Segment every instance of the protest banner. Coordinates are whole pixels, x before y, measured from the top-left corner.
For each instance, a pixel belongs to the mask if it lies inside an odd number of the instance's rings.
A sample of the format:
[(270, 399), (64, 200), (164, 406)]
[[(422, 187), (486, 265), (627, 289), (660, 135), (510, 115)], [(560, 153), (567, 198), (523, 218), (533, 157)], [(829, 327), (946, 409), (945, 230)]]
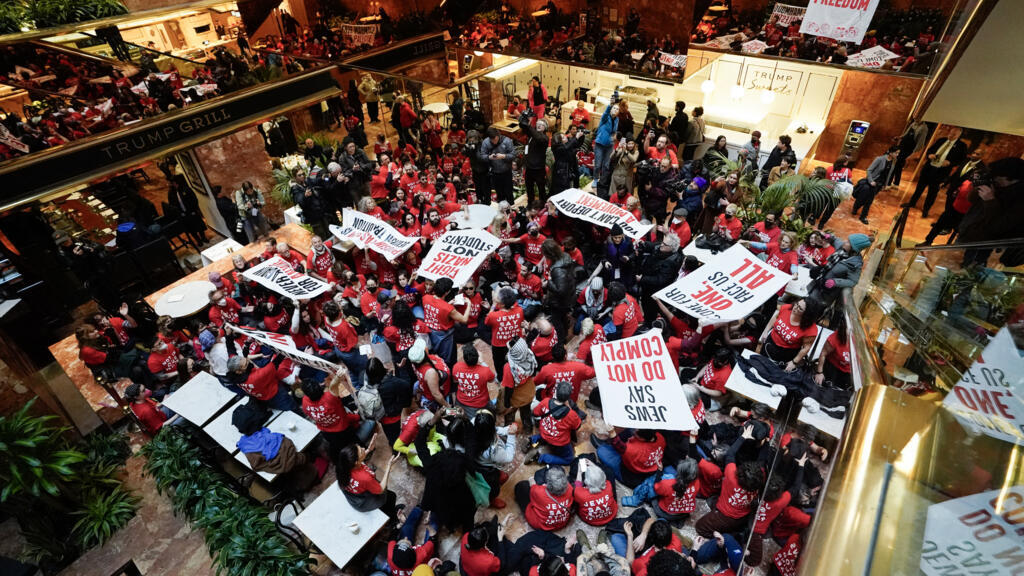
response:
[(296, 363), (332, 374), (342, 368), (342, 366), (301, 350), (297, 348), (291, 336), (230, 325), (232, 331), (243, 335), (271, 348), (278, 353), (287, 357)]
[(719, 253), (695, 271), (658, 292), (654, 296), (664, 302), (698, 319), (704, 324), (736, 320), (747, 316), (781, 289), (791, 280), (792, 276), (768, 265), (738, 243)]
[(680, 54), (673, 54), (665, 52), (659, 52), (659, 63), (667, 66), (679, 68), (686, 68), (687, 56)]
[(368, 25), (342, 24), (341, 29), (342, 37), (346, 45), (356, 47), (364, 45), (368, 45), (373, 46), (378, 28), (377, 24)]
[[(1021, 574), (1024, 570), (1024, 551), (1021, 544), (1021, 534), (1024, 523), (1024, 485), (1018, 484), (933, 504), (928, 507), (919, 565), (921, 573), (927, 576), (947, 576), (961, 574)], [(948, 455), (955, 459), (959, 455)]]
[(419, 276), (433, 280), (445, 277), (452, 279), (455, 286), (460, 287), (468, 281), (488, 256), (500, 246), (500, 240), (486, 231), (474, 229), (447, 231), (434, 242), (417, 272)]
[(343, 212), (343, 221), (341, 226), (331, 224), (329, 228), (333, 235), (342, 240), (352, 241), (358, 248), (367, 248), (384, 256), (388, 261), (392, 261), (399, 257), (418, 241), (418, 238), (404, 236), (388, 224), (372, 216), (347, 208)]
[(1024, 362), (1019, 355), (1012, 337), (1005, 326), (992, 339), (976, 362), (967, 370), (945, 398), (943, 404), (965, 428), (971, 431), (1018, 444), (1024, 444)]
[(313, 298), (329, 290), (330, 286), (326, 283), (295, 271), (289, 263), (279, 256), (275, 256), (243, 272), (243, 276), (260, 284), (278, 293), (294, 299), (304, 299)]
[(888, 50), (881, 46), (875, 46), (849, 56), (846, 64), (850, 66), (869, 68), (880, 68), (888, 60), (900, 57), (899, 55)]
[(771, 16), (776, 17), (776, 25), (782, 27), (787, 27), (796, 21), (803, 19), (806, 11), (806, 7), (788, 5), (780, 3), (776, 3)]
[(800, 28), (800, 33), (830, 38), (855, 44), (860, 44), (870, 24), (878, 4), (879, 0), (810, 0)]
[(549, 198), (559, 211), (568, 216), (590, 222), (609, 229), (617, 223), (623, 230), (625, 235), (635, 240), (645, 235), (652, 228), (651, 224), (644, 225), (630, 212), (597, 196), (575, 188), (571, 188)]
[(4, 144), (22, 153), (28, 153), (30, 149), (29, 146), (23, 143), (8, 130), (6, 126), (0, 124), (0, 143)]
[(697, 424), (688, 406), (666, 344), (660, 330), (652, 330), (641, 335), (601, 344), (593, 350), (592, 355), (602, 401), (604, 422), (619, 427), (685, 431), (697, 429)]
[(768, 45), (764, 42), (760, 40), (755, 39), (744, 43), (741, 46), (743, 52), (747, 53), (751, 53), (758, 54), (762, 52), (766, 49)]

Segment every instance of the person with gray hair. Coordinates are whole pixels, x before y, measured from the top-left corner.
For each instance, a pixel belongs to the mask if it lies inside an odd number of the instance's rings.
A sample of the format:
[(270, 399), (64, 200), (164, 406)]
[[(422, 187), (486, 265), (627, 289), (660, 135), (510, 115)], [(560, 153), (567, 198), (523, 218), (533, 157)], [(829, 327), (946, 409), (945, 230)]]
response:
[(298, 413), (298, 407), (288, 385), (281, 385), (289, 380), (294, 382), (294, 375), (292, 370), (288, 368), (289, 364), (282, 366), (285, 356), (275, 355), (270, 362), (261, 367), (256, 367), (250, 360), (243, 356), (238, 355), (230, 358), (227, 363), (228, 372), (226, 377), (229, 382), (243, 390), (246, 394), (264, 403), (271, 408), (279, 410), (290, 410)]
[(573, 494), (569, 489), (568, 479), (565, 469), (560, 466), (551, 466), (536, 473), (533, 479), (520, 481), (514, 488), (514, 496), (528, 524), (533, 528), (540, 531), (557, 531), (568, 525), (572, 516)]
[(577, 459), (577, 470), (575, 486), (573, 492), (574, 500), (580, 519), (588, 525), (597, 526), (604, 526), (617, 516), (618, 508), (614, 485), (607, 477), (603, 469), (598, 465), (584, 456)]
[[(535, 460), (541, 464), (552, 465), (570, 465), (574, 457), (573, 445), (576, 439), (576, 433), (583, 423), (580, 414), (572, 403), (572, 382), (564, 381), (555, 382), (554, 394), (544, 399), (533, 408), (533, 415), (540, 418), (539, 428), (540, 433), (529, 437), (533, 446), (524, 457), (524, 463), (530, 463)], [(548, 453), (539, 454), (541, 442), (548, 447)]]
[(684, 257), (680, 250), (680, 240), (678, 236), (671, 232), (664, 235), (662, 242), (645, 258), (643, 264), (639, 269), (643, 272), (638, 281), (644, 297), (641, 300), (645, 322), (652, 322), (658, 315), (659, 310), (653, 295), (676, 280), (678, 276)]
[(546, 201), (546, 155), (549, 144), (549, 139), (546, 133), (547, 123), (543, 119), (537, 118), (535, 125), (531, 125), (529, 110), (519, 117), (519, 127), (528, 137), (524, 159), (525, 171), (525, 186), (528, 199), (528, 206), (533, 206), (537, 197), (542, 203)]

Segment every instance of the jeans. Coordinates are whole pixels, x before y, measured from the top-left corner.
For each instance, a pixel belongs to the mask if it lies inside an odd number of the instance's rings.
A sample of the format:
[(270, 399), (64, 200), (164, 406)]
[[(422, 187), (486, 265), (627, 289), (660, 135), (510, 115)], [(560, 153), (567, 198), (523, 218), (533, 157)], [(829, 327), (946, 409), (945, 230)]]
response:
[(600, 462), (606, 466), (614, 472), (614, 478), (621, 481), (621, 456), (610, 443), (598, 445), (596, 449), (596, 453)]
[(728, 566), (728, 551), (732, 549), (739, 549), (740, 545), (733, 535), (727, 533), (723, 533), (723, 537), (725, 542), (724, 547), (719, 548), (716, 540), (712, 539), (708, 540), (698, 549), (692, 552), (692, 555), (698, 564), (705, 564), (717, 560), (720, 564), (720, 570), (725, 570)]
[(350, 371), (353, 386), (357, 388), (362, 387), (364, 374), (368, 364), (368, 358), (360, 353), (357, 348), (347, 351), (342, 351), (338, 350), (338, 356)]
[[(548, 444), (549, 449), (549, 453), (545, 454), (541, 454), (538, 458), (539, 463), (547, 465), (549, 464), (567, 466), (573, 463), (575, 454), (571, 443), (563, 446), (556, 446)], [(531, 442), (535, 443), (541, 440), (541, 436), (538, 434), (530, 437)]]
[(435, 351), (438, 356), (448, 365), (449, 369), (455, 364), (456, 356), (456, 352), (454, 344), (454, 329), (450, 329), (445, 331), (430, 331), (430, 339), (431, 349)]
[(594, 157), (594, 180), (599, 181), (609, 167), (610, 157), (612, 150), (611, 145), (604, 145), (595, 142), (593, 145)]
[[(400, 529), (398, 539), (406, 539), (414, 543), (415, 533), (423, 514), (423, 511), (418, 505), (408, 512), (406, 520)], [(427, 539), (425, 537), (424, 542), (425, 543)]]
[(277, 392), (273, 397), (265, 401), (266, 405), (270, 408), (285, 411), (297, 411), (297, 403), (287, 387), (279, 384)]
[(265, 216), (260, 212), (255, 216), (251, 216), (243, 220), (243, 228), (249, 243), (253, 242), (259, 237), (268, 234), (270, 229), (269, 224)]

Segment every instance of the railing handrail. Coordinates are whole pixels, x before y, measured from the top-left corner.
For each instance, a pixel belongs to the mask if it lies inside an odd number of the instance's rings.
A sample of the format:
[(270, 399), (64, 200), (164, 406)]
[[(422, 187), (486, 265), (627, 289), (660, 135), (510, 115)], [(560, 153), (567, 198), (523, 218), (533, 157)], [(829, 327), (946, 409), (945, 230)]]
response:
[(974, 249), (1003, 248), (1011, 246), (1024, 245), (1024, 238), (1015, 238), (1011, 239), (982, 241), (959, 244), (931, 245), (919, 245), (902, 247), (898, 246), (894, 249), (897, 251), (923, 251), (921, 252), (934, 251), (967, 250)]
[[(185, 61), (198, 66), (203, 66), (205, 63), (172, 54), (151, 48), (129, 41), (121, 39), (123, 43), (146, 51), (151, 52), (174, 59)], [(80, 31), (79, 33), (85, 36), (97, 39), (109, 44), (105, 39), (94, 34), (91, 34), (85, 31)]]

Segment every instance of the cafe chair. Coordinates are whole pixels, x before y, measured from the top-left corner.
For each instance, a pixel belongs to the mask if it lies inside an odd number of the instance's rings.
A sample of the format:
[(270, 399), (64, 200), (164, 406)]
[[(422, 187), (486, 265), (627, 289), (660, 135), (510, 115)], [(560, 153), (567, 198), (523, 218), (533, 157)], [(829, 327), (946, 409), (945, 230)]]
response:
[(165, 207), (165, 215), (157, 218), (154, 223), (160, 226), (162, 235), (167, 239), (172, 250), (176, 251), (190, 245), (196, 252), (200, 252), (199, 248), (190, 237), (185, 227), (184, 220), (179, 216), (173, 216), (167, 212)]
[(169, 242), (165, 237), (161, 236), (140, 246), (131, 252), (132, 257), (144, 275), (147, 286), (154, 291), (181, 278), (185, 275), (185, 271), (172, 250)]
[(561, 108), (563, 104), (561, 94), (562, 96), (562, 86), (559, 85), (555, 96), (551, 96), (549, 95), (546, 107), (546, 116), (558, 120), (561, 118)]
[(144, 279), (142, 271), (128, 251), (120, 250), (109, 258), (109, 271), (108, 280), (112, 288), (125, 299), (129, 301), (136, 300), (142, 293), (144, 286)]
[[(293, 526), (293, 520), (305, 509), (300, 498), (290, 497), (273, 504), (273, 510), (271, 514), (272, 519), (279, 532), (294, 544), (301, 552), (305, 553), (309, 551), (309, 544), (307, 544), (305, 537), (297, 528)], [(290, 507), (291, 511), (287, 511)]]
[(515, 95), (514, 85), (510, 82), (506, 82), (503, 87), (503, 94), (505, 99), (505, 103), (504, 108), (508, 108), (511, 104)]

